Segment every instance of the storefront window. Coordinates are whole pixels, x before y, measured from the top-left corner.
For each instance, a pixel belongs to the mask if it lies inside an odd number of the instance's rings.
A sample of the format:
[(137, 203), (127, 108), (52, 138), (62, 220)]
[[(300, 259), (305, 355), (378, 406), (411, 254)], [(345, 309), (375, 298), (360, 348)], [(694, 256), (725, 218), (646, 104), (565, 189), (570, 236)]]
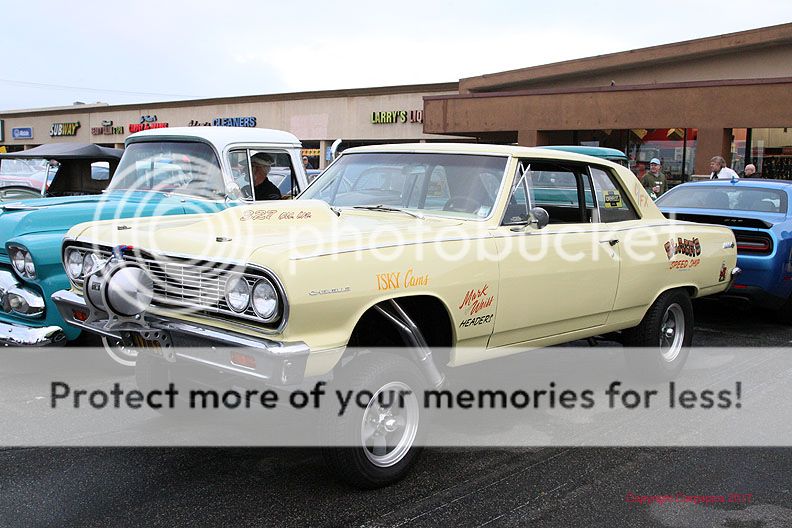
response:
[(746, 159), (746, 146), (748, 135), (748, 129), (742, 128), (732, 128), (731, 157), (731, 168), (739, 174), (743, 174), (745, 166), (748, 162)]
[(628, 138), (627, 154), (630, 160), (630, 168), (639, 178), (643, 177), (649, 169), (649, 162), (655, 158), (659, 159), (669, 187), (688, 181), (694, 169), (697, 137), (697, 129), (671, 128), (669, 129), (631, 129)]
[(748, 130), (750, 149), (750, 157), (747, 161), (754, 164), (757, 170), (756, 177), (776, 179), (792, 180), (792, 127), (788, 128), (756, 128)]
[(629, 159), (629, 168), (641, 179), (649, 170), (650, 161), (654, 158), (659, 159), (669, 187), (689, 180), (694, 171), (697, 137), (698, 129), (672, 128), (659, 129), (599, 130), (569, 131), (541, 131), (547, 145), (575, 145), (613, 148), (626, 153)]

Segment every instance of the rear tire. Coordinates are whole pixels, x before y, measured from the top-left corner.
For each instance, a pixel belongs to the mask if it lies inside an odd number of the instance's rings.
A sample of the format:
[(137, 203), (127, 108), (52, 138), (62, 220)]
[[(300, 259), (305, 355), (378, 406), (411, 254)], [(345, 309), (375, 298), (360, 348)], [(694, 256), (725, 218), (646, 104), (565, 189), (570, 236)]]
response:
[[(329, 409), (323, 415), (321, 425), (326, 442), (322, 450), (324, 461), (340, 480), (362, 489), (373, 489), (391, 485), (404, 477), (419, 455), (428, 419), (419, 399), (424, 385), (423, 377), (414, 362), (397, 355), (373, 352), (352, 360), (338, 375), (338, 387), (345, 392), (352, 389), (354, 396), (368, 390), (373, 396), (364, 409), (351, 401), (342, 416), (337, 416), (337, 409)], [(377, 395), (383, 391), (411, 391), (404, 398), (404, 405), (380, 406)]]
[(790, 296), (781, 308), (780, 308), (774, 312), (774, 316), (777, 321), (782, 324), (788, 325), (792, 325), (792, 296)]
[(674, 379), (682, 369), (688, 357), (693, 335), (694, 316), (691, 301), (688, 294), (683, 290), (671, 290), (661, 294), (650, 307), (639, 325), (623, 332), (624, 346), (634, 348), (626, 352), (626, 359), (629, 367), (641, 378), (662, 381)]

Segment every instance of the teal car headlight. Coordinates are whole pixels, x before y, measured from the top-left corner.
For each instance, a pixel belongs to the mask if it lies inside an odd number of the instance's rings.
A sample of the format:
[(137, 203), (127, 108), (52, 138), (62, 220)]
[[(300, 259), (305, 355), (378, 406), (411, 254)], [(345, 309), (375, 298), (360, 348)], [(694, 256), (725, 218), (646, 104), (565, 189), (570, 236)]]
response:
[(8, 250), (14, 270), (22, 277), (31, 279), (36, 277), (36, 269), (30, 252), (24, 248), (17, 246), (9, 246)]

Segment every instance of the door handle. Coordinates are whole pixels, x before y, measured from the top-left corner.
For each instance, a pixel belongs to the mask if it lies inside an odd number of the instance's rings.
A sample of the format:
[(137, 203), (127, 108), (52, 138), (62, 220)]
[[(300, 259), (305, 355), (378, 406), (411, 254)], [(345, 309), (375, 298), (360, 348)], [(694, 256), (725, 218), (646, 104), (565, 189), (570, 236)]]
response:
[(602, 243), (607, 243), (612, 247), (619, 243), (619, 240), (617, 239), (610, 239), (608, 240), (603, 240), (599, 242)]

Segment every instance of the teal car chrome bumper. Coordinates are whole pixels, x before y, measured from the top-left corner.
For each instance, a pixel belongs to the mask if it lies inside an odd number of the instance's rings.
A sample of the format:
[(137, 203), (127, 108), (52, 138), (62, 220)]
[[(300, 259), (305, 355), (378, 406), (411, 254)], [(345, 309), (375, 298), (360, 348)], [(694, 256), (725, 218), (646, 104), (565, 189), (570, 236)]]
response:
[(12, 346), (20, 346), (31, 347), (52, 345), (60, 343), (64, 341), (66, 337), (62, 329), (58, 326), (32, 327), (4, 323), (0, 322), (0, 344), (7, 347)]

